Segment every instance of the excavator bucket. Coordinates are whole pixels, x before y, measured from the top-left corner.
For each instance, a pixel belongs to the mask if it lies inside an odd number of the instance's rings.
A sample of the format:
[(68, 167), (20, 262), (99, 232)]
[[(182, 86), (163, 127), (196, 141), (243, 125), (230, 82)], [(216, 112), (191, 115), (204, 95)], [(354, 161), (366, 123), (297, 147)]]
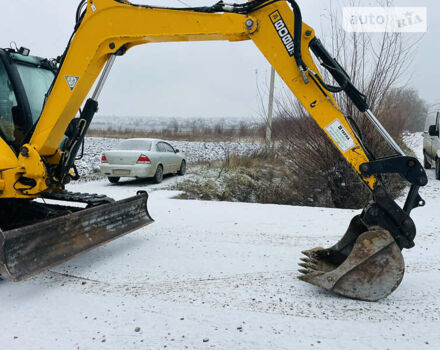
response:
[(352, 221), (349, 228), (343, 238), (334, 246), (328, 249), (318, 248), (302, 252), (306, 256), (302, 260), (299, 279), (347, 297), (367, 301), (377, 301), (390, 295), (401, 283), (405, 270), (404, 260), (399, 247), (389, 232), (379, 227), (366, 231), (358, 215)]
[(14, 281), (19, 281), (41, 272), (106, 243), (140, 228), (153, 222), (147, 210), (147, 202), (148, 196), (146, 192), (139, 192), (137, 196), (116, 202), (96, 206), (91, 208), (78, 210), (72, 213), (22, 227), (3, 232), (0, 229), (0, 273)]

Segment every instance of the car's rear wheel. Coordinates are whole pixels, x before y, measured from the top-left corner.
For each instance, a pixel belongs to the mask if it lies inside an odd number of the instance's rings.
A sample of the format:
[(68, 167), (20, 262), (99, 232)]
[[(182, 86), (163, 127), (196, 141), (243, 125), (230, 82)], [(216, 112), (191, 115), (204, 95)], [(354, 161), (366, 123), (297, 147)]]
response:
[(181, 176), (185, 175), (186, 171), (186, 162), (187, 161), (183, 160), (182, 161), (179, 171), (177, 172), (179, 176)]
[(157, 184), (162, 182), (163, 180), (163, 166), (161, 165), (160, 164), (157, 168), (156, 172), (153, 179), (154, 179), (154, 182), (157, 183)]
[(423, 155), (423, 160), (424, 168), (427, 169), (431, 169), (431, 165), (428, 160), (425, 153)]
[(119, 182), (120, 178), (121, 177), (108, 177), (109, 182), (114, 184)]
[(435, 176), (437, 180), (440, 180), (440, 159), (436, 159), (435, 168)]

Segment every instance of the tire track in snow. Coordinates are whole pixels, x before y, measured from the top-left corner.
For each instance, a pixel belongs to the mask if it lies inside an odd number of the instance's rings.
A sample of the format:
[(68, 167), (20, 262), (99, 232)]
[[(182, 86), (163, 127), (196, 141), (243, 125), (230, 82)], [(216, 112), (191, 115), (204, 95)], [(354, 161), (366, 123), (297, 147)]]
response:
[(46, 283), (60, 284), (65, 288), (74, 289), (86, 293), (98, 295), (116, 295), (137, 298), (146, 298), (169, 302), (182, 303), (213, 308), (219, 308), (261, 313), (267, 313), (316, 319), (343, 320), (349, 319), (364, 321), (397, 321), (401, 319), (402, 312), (414, 320), (435, 322), (440, 320), (440, 309), (434, 305), (425, 303), (426, 298), (431, 298), (440, 293), (439, 289), (433, 288), (429, 290), (414, 290), (409, 295), (396, 293), (384, 300), (374, 303), (368, 303), (347, 299), (303, 283), (297, 280), (297, 271), (284, 271), (247, 273), (221, 278), (193, 279), (173, 281), (128, 283), (114, 283), (89, 279), (77, 276), (50, 271), (46, 275)]

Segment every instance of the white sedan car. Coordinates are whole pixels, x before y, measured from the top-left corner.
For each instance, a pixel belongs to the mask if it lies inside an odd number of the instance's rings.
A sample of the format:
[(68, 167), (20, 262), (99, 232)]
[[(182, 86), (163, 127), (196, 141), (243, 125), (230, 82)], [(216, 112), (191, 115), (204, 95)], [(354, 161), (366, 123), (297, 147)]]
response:
[(162, 182), (164, 174), (176, 173), (182, 176), (186, 171), (186, 162), (185, 155), (177, 149), (175, 149), (168, 143), (162, 140), (156, 139), (128, 139), (122, 141), (113, 149), (102, 154), (101, 159), (100, 170), (103, 175), (107, 176), (111, 183), (117, 183), (121, 177), (149, 178), (153, 178), (156, 183)]

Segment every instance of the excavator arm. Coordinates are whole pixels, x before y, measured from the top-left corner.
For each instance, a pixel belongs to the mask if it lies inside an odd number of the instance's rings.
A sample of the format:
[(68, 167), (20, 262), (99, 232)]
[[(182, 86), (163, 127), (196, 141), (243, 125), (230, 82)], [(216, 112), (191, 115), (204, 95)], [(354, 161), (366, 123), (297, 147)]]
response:
[[(301, 67), (296, 62), (294, 44), (294, 14), (286, 2), (277, 2), (270, 4), (261, 1), (256, 10), (249, 9), (247, 14), (235, 13), (212, 13), (206, 8), (193, 10), (187, 9), (176, 10), (138, 6), (126, 2), (111, 0), (88, 1), (88, 8), (80, 22), (68, 47), (59, 72), (30, 142), (39, 154), (51, 163), (59, 164), (58, 147), (70, 122), (75, 116), (105, 65), (136, 45), (163, 42), (190, 41), (225, 40), (231, 41), (252, 40), (269, 61), (302, 104), (333, 141), (347, 160), (361, 176), (370, 188), (374, 188), (376, 181), (373, 176), (362, 176), (360, 169), (361, 164), (368, 162), (368, 158), (330, 92), (326, 92), (318, 81), (314, 81), (319, 74), (309, 49), (311, 43), (316, 40), (312, 28), (301, 22)], [(226, 5), (219, 8), (215, 7), (211, 11), (225, 11)], [(98, 95), (94, 94), (91, 99), (96, 102)], [(309, 71), (305, 72), (304, 67), (308, 67)], [(102, 87), (102, 80), (98, 90)]]
[[(404, 267), (400, 250), (414, 246), (415, 226), (409, 215), (412, 209), (424, 204), (418, 193), (419, 187), (427, 183), (426, 174), (417, 159), (405, 155), (369, 109), (366, 97), (356, 89), (343, 69), (324, 48), (312, 28), (303, 22), (300, 9), (295, 1), (256, 0), (243, 4), (230, 5), (220, 2), (210, 7), (180, 8), (164, 8), (133, 4), (125, 0), (83, 0), (79, 6), (75, 30), (61, 59), (55, 80), (50, 89), (40, 117), (27, 143), (22, 146), (15, 165), (2, 171), (0, 198), (34, 198), (62, 192), (71, 177), (76, 155), (94, 115), (98, 109), (98, 98), (115, 59), (137, 45), (164, 42), (221, 40), (235, 41), (252, 40), (311, 116), (322, 129), (372, 193), (374, 199), (352, 222), (344, 237), (334, 246), (328, 249), (320, 248), (305, 252), (301, 279), (347, 296), (367, 300), (377, 300), (391, 293), (400, 283)], [(344, 91), (357, 107), (373, 123), (397, 154), (387, 159), (375, 159), (366, 150), (354, 126), (337, 105), (332, 93)], [(412, 186), (404, 208), (400, 208), (390, 197), (380, 181), (380, 174), (397, 173), (409, 181)], [(335, 87), (326, 84), (315, 63), (312, 53), (339, 85)], [(98, 78), (95, 93), (83, 103)], [(84, 106), (79, 117), (75, 118), (80, 107)], [(67, 134), (67, 139), (60, 148), (60, 143)]]

